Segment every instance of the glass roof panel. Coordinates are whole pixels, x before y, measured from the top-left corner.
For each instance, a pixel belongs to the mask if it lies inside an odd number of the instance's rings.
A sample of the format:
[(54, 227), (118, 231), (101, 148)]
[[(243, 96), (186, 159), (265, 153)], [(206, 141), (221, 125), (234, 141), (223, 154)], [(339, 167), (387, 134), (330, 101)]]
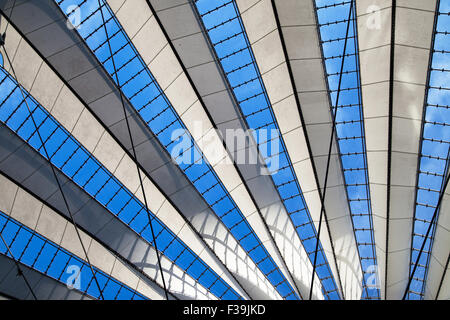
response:
[[(66, 285), (74, 285), (75, 289), (95, 299), (100, 299), (101, 297), (99, 289), (94, 280), (94, 277), (89, 266), (86, 262), (49, 240), (20, 223), (2, 212), (0, 212), (0, 233), (3, 237), (6, 243), (0, 240), (0, 254), (11, 258), (11, 253), (13, 258), (19, 262)], [(129, 287), (118, 281), (97, 268), (93, 267), (102, 295), (105, 300), (148, 300), (148, 299)], [(75, 286), (79, 283), (79, 287)]]
[[(313, 261), (316, 244), (316, 231), (303, 196), (301, 189), (294, 171), (276, 120), (256, 62), (238, 9), (235, 1), (219, 0), (197, 0), (195, 5), (222, 68), (249, 128), (254, 130), (254, 137), (260, 152), (270, 170), (273, 181), (311, 261)], [(316, 272), (322, 284), (325, 297), (329, 299), (339, 299), (337, 288), (321, 244), (319, 244), (318, 261)], [(270, 166), (271, 162), (276, 156), (279, 162), (279, 166)]]
[[(450, 0), (441, 0), (439, 6), (435, 27), (433, 33), (433, 52), (428, 78), (421, 145), (420, 164), (417, 183), (417, 193), (414, 222), (412, 237), (412, 247), (410, 265), (410, 274), (412, 274), (414, 266), (417, 264), (406, 298), (412, 300), (423, 300), (425, 287), (436, 228), (435, 222), (431, 227), (431, 232), (426, 239), (426, 235), (431, 223), (440, 194), (444, 191), (445, 178), (449, 173), (450, 153), (450, 124), (448, 120), (450, 115)], [(425, 240), (425, 246), (418, 262), (419, 253)]]
[[(174, 159), (187, 177), (215, 213), (223, 222), (228, 229), (283, 298), (290, 299), (298, 298), (291, 286), (251, 227), (206, 159), (165, 95), (117, 20), (108, 5), (102, 1), (102, 9), (117, 70), (114, 69), (108, 45), (102, 17), (97, 0), (66, 0), (57, 2), (61, 9), (70, 17), (75, 12), (70, 10), (74, 5), (80, 8), (81, 22), (77, 31), (121, 89), (123, 93), (169, 154), (173, 155), (180, 140), (189, 141), (189, 148), (182, 149)], [(118, 78), (118, 84), (116, 78), (116, 70)]]
[[(144, 205), (126, 188), (66, 130), (22, 87), (28, 105), (32, 111), (32, 118), (25, 103), (19, 86), (7, 71), (0, 67), (0, 121), (46, 158), (46, 150), (49, 156), (49, 161), (75, 183), (149, 243), (154, 243), (150, 227), (150, 222), (153, 227), (158, 250), (188, 274), (219, 298), (230, 299), (242, 299), (239, 295), (166, 226), (149, 210), (152, 221), (148, 220), (147, 211)], [(39, 132), (45, 146), (45, 150), (42, 146), (34, 121), (37, 125)]]
[(350, 1), (324, 0), (315, 0), (325, 67), (327, 75), (331, 103), (333, 107), (332, 111), (337, 110), (336, 119), (336, 132), (338, 144), (354, 231), (363, 273), (363, 292), (362, 299), (380, 299), (380, 293), (377, 280), (373, 280), (377, 273), (377, 264), (370, 197), (363, 115), (360, 81), (359, 54), (355, 16), (355, 4)]

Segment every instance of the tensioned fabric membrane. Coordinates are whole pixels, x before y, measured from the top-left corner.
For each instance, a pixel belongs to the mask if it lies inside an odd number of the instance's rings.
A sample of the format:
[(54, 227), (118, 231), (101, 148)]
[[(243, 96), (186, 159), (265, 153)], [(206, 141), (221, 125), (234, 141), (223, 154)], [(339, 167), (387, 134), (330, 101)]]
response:
[(194, 300), (319, 300), (450, 299), (450, 171), (450, 0), (16, 0), (0, 0), (0, 297), (5, 299)]

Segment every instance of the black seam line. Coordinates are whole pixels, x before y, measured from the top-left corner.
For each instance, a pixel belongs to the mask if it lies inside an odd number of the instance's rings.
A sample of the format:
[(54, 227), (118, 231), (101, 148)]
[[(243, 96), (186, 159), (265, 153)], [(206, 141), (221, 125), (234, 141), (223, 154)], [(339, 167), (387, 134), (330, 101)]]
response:
[[(350, 25), (351, 21), (355, 26), (355, 19), (350, 18), (354, 12), (355, 3), (352, 0), (351, 2), (349, 15), (347, 20), (347, 31), (345, 39), (344, 47), (342, 55), (342, 59), (341, 70), (339, 74), (339, 86), (337, 90), (337, 94), (336, 107), (334, 106), (335, 114), (332, 113), (333, 120), (332, 129), (332, 135), (330, 139), (330, 148), (328, 154), (328, 158), (327, 162), (329, 162), (332, 155), (335, 156), (332, 152), (332, 147), (333, 141), (336, 145), (336, 148), (338, 152), (338, 156), (339, 162), (341, 166), (341, 173), (343, 173), (342, 168), (343, 168), (342, 157), (338, 140), (336, 129), (336, 120), (338, 109), (339, 103), (339, 99), (341, 90), (346, 90), (341, 88), (341, 86), (343, 75), (343, 70), (346, 58), (350, 56), (345, 54), (348, 42), (351, 41), (349, 35)], [(359, 251), (358, 240), (357, 242), (353, 219), (350, 204), (350, 200), (348, 194), (348, 190), (345, 184), (343, 185), (339, 185), (344, 188), (344, 191), (346, 195), (348, 208), (348, 216), (350, 219), (352, 226), (356, 249), (357, 254), (359, 258), (361, 269), (362, 274), (363, 270), (361, 262), (361, 257)], [(326, 182), (328, 182), (329, 164), (327, 164), (327, 173), (325, 177), (324, 190), (322, 207), (324, 210), (325, 202), (325, 198), (327, 189), (330, 189)], [(365, 280), (363, 276), (362, 286), (362, 290), (364, 290)], [(319, 231), (320, 229), (321, 219), (319, 222)], [(356, 39), (356, 35), (352, 38)], [(324, 70), (326, 70), (326, 66), (324, 66)], [(329, 110), (332, 112), (332, 109)], [(333, 221), (334, 219), (329, 220)], [(351, 247), (352, 245), (348, 246)]]
[(361, 86), (361, 88), (363, 88), (367, 86), (371, 86), (376, 85), (385, 84), (389, 82), (389, 79), (385, 79), (387, 80), (383, 80), (374, 82), (363, 83)]
[[(320, 184), (317, 172), (317, 169), (315, 169), (316, 175), (316, 183), (319, 189), (319, 194), (321, 197), (322, 208), (321, 213), (322, 215), (322, 211), (325, 217), (325, 222), (327, 227), (333, 254), (335, 266), (337, 273), (339, 284), (341, 291), (341, 296), (344, 301), (345, 299), (345, 293), (344, 288), (342, 284), (342, 281), (339, 268), (337, 264), (337, 258), (331, 233), (328, 220), (326, 216), (326, 210), (324, 206), (324, 195), (322, 195)], [(314, 12), (314, 15), (316, 23), (316, 30), (318, 37), (319, 42), (321, 40), (321, 34), (319, 24), (318, 14), (316, 8), (315, 0), (311, 0)], [(321, 58), (323, 71), (326, 73), (326, 66), (324, 60), (324, 54), (323, 47), (324, 46), (320, 45)], [(331, 96), (327, 93), (328, 102), (331, 110), (332, 107)], [(326, 93), (330, 92), (329, 84), (328, 81), (325, 81), (326, 87)], [(313, 168), (316, 168), (314, 158), (312, 158)], [(345, 51), (344, 53), (343, 61), (345, 58)], [(335, 128), (333, 128), (332, 131), (334, 133)], [(333, 122), (335, 124), (335, 118)], [(333, 137), (330, 139), (333, 140)], [(336, 145), (339, 147), (339, 144)], [(337, 109), (335, 113), (337, 113)]]
[[(322, 60), (322, 57), (318, 56), (316, 57), (312, 57), (296, 58), (291, 58), (288, 60), (293, 61), (304, 61), (305, 63), (311, 61)], [(282, 30), (281, 28), (280, 30)]]
[[(5, 8), (2, 10), (0, 10), (2, 12), (7, 11), (12, 8), (14, 11), (14, 5), (16, 8), (24, 5), (28, 2), (27, 1), (23, 1), (23, 2), (16, 5), (14, 3), (12, 7)], [(28, 35), (34, 32), (47, 27), (53, 23), (54, 22), (47, 24), (39, 27), (35, 29), (28, 31), (27, 34)], [(7, 18), (8, 23), (5, 29), (4, 33), (6, 33), (7, 30), (10, 23), (8, 19)], [(57, 22), (65, 20), (67, 19), (63, 18), (59, 20), (54, 21)], [(13, 11), (11, 11), (8, 15), (9, 16), (7, 17), (12, 16)], [(5, 13), (4, 15), (6, 16), (6, 12)]]
[[(7, 160), (15, 153), (20, 150), (22, 146), (17, 147), (14, 151), (11, 151), (9, 155), (5, 157), (0, 160), (0, 164), (1, 164)], [(9, 129), (3, 122), (0, 122), (0, 127), (3, 127)]]
[(400, 80), (395, 80), (394, 78), (394, 83), (405, 84), (413, 85), (418, 86), (425, 87), (426, 89), (427, 85), (423, 83), (417, 83), (408, 81)]
[[(196, 95), (204, 110), (214, 129), (219, 130), (211, 115), (207, 109), (202, 97), (199, 92), (186, 68), (181, 59), (172, 41), (169, 37), (158, 16), (154, 9), (149, 0), (146, 0), (148, 5), (152, 12), (159, 26), (166, 38), (181, 67)], [(262, 214), (259, 209), (252, 194), (249, 191), (247, 184), (244, 179), (235, 162), (232, 162), (238, 174), (253, 202), (264, 224), (269, 235), (272, 236), (267, 225), (265, 221), (262, 217)], [(230, 272), (231, 275), (240, 286), (242, 290), (246, 293), (249, 298), (253, 300), (251, 296), (232, 273)], [(196, 11), (192, 6), (193, 4), (189, 2), (195, 16), (202, 30), (201, 34), (205, 34), (201, 23), (198, 19)], [(283, 259), (280, 251), (273, 238), (272, 238), (272, 242), (285, 265), (286, 269), (289, 273), (289, 271)], [(214, 61), (217, 65), (217, 57), (215, 57), (214, 51), (211, 49), (210, 44), (206, 37), (205, 41), (212, 52), (211, 53), (215, 59)], [(228, 155), (231, 157), (230, 153), (226, 145), (225, 141), (222, 141), (222, 144)], [(218, 92), (229, 92), (231, 96), (232, 92), (229, 88), (224, 88), (226, 89)], [(261, 271), (266, 278), (268, 277)], [(270, 281), (268, 282), (274, 287)], [(223, 70), (220, 74), (223, 75)], [(234, 237), (231, 232), (229, 233)], [(270, 256), (269, 252), (267, 256)], [(263, 247), (265, 245), (262, 243)], [(295, 282), (293, 281), (293, 282), (295, 286)]]
[[(53, 53), (48, 55), (47, 58), (49, 59), (61, 53), (79, 45), (82, 42), (73, 42), (75, 43), (67, 47), (54, 52)], [(62, 19), (60, 20), (55, 20), (52, 24), (58, 25), (57, 24), (58, 21), (62, 21)], [(83, 74), (92, 70), (94, 69), (90, 69), (80, 74)], [(29, 32), (24, 35), (29, 35), (31, 32)], [(74, 77), (72, 78), (74, 79), (79, 76), (78, 75)], [(2, 15), (6, 17), (5, 13), (1, 13), (4, 14)], [(34, 32), (38, 30), (38, 29), (34, 31), (33, 32)], [(9, 17), (8, 18), (9, 20)]]
[[(22, 182), (26, 180), (47, 165), (52, 166), (46, 161), (43, 164), (20, 182), (14, 178), (10, 176), (1, 169), (0, 170), (0, 174), (7, 178), (17, 186), (21, 188), (25, 191), (32, 195), (39, 200), (45, 205), (51, 209), (56, 212), (67, 221), (71, 222), (69, 218), (63, 214), (62, 214), (60, 210), (56, 208), (45, 200), (23, 185)], [(91, 233), (79, 225), (79, 229), (80, 229), (87, 234), (93, 239), (100, 243), (104, 247), (128, 263), (136, 270), (158, 286), (163, 289), (161, 286), (144, 273), (138, 269), (125, 258), (105, 244), (101, 240)], [(71, 179), (67, 177), (67, 181), (63, 186), (69, 185), (73, 185), (89, 198), (87, 202), (75, 212), (75, 215), (80, 211), (87, 205), (92, 201), (96, 203), (100, 206), (104, 208), (106, 212), (111, 212), (94, 198), (74, 183)], [(144, 241), (149, 242), (144, 239), (126, 224), (125, 224), (119, 219), (119, 223), (123, 224), (125, 227), (134, 233)], [(5, 160), (21, 149), (25, 147), (30, 148), (25, 141), (22, 145), (8, 156)], [(117, 218), (112, 214), (111, 214), (109, 222), (102, 227), (98, 232), (100, 232), (108, 223)], [(48, 199), (57, 194), (58, 190), (55, 190), (55, 192), (49, 195), (47, 198)], [(12, 134), (16, 135), (12, 130), (2, 124), (0, 125), (4, 126), (8, 130), (12, 132)], [(62, 176), (66, 175), (57, 168), (56, 169)], [(45, 160), (46, 160), (42, 155), (36, 154), (40, 157)]]
[[(334, 189), (338, 188), (345, 187), (344, 185), (340, 184), (341, 185), (328, 186), (327, 189)], [(312, 192), (317, 192), (318, 190), (319, 189), (315, 189), (313, 190), (312, 190), (304, 192), (304, 194), (308, 194)], [(343, 216), (335, 218), (329, 219), (328, 220), (329, 222), (340, 218)], [(316, 222), (319, 220), (315, 220)]]
[[(226, 79), (224, 70), (214, 49), (211, 44), (212, 42), (201, 19), (197, 10), (191, 0), (189, 0), (192, 9), (197, 20), (200, 25), (209, 49), (213, 57), (217, 67), (220, 71), (221, 76), (226, 86), (226, 90), (229, 94), (235, 109), (240, 116), (241, 124), (243, 128), (250, 129), (241, 110), (237, 99), (230, 84)], [(261, 210), (257, 204), (255, 199), (248, 186), (248, 184), (234, 161), (233, 164), (238, 174), (258, 213), (274, 246), (277, 253), (287, 272), (287, 276), (291, 278), (290, 280), (297, 291), (298, 295), (303, 299), (300, 291), (291, 272), (288, 267), (282, 254), (268, 225), (261, 212)], [(200, 101), (208, 117), (216, 130), (217, 126), (207, 108), (203, 100), (200, 97)], [(189, 80), (197, 95), (201, 97), (190, 76), (187, 74)], [(231, 156), (225, 141), (221, 142), (227, 152)], [(246, 32), (245, 27), (242, 26), (244, 34)], [(180, 62), (183, 68), (184, 67), (180, 58)], [(279, 267), (274, 260), (275, 265), (279, 268)], [(258, 150), (259, 158), (261, 156)], [(280, 268), (280, 273), (284, 274), (281, 270)], [(178, 52), (176, 54), (179, 59)], [(173, 46), (172, 42), (170, 46)]]
[[(57, 184), (66, 207), (71, 218), (77, 234), (80, 243), (91, 271), (96, 284), (98, 288), (101, 300), (105, 300), (104, 299), (103, 293), (89, 258), (85, 247), (78, 229), (78, 227), (71, 212), (65, 195), (55, 170), (53, 166), (51, 166), (53, 175)], [(12, 72), (17, 83), (23, 100), (29, 113), (34, 126), (36, 128), (36, 132), (46, 156), (49, 160), (50, 163), (50, 158), (43, 139), (39, 131), (39, 128), (36, 123), (31, 110), (28, 104), (26, 95), (24, 94), (24, 90), (20, 84), (18, 79), (14, 68), (7, 51), (5, 45), (4, 38), (1, 45), (2, 46), (6, 57), (9, 64)], [(16, 4), (16, 0), (14, 0), (13, 6), (12, 6), (10, 14), (12, 16)], [(9, 20), (7, 19), (9, 25)]]
[[(81, 245), (87, 261), (88, 263), (99, 291), (101, 299), (104, 300), (103, 293), (89, 258), (84, 244), (81, 238), (79, 231), (78, 226), (75, 221), (62, 188), (62, 187), (55, 170), (53, 166), (51, 166), (52, 172), (59, 189), (64, 202), (69, 214), (70, 215), (77, 234), (77, 236)], [(47, 158), (50, 159), (49, 154), (46, 147), (34, 118), (33, 113), (30, 108), (27, 101), (26, 96), (22, 87), (19, 82), (11, 61), (7, 52), (6, 48), (3, 43), (4, 52), (13, 73), (14, 77), (18, 84), (19, 89), (21, 93), (23, 101), (24, 101), (28, 112), (30, 113), (30, 117), (32, 121), (41, 144)]]
[(323, 93), (327, 95), (329, 95), (329, 90), (327, 89), (323, 89), (325, 90), (309, 90), (301, 91), (301, 90), (296, 92), (296, 94), (306, 95), (307, 94), (312, 94)]
[(376, 46), (370, 47), (363, 49), (360, 50), (361, 53), (364, 53), (372, 50), (379, 49), (383, 48), (390, 47), (390, 44), (389, 43), (385, 43), (385, 44), (378, 45)]
[[(141, 172), (137, 163), (138, 161), (136, 151), (128, 117), (126, 111), (125, 102), (123, 98), (122, 92), (119, 92), (120, 97), (124, 115), (126, 121), (127, 129), (132, 149), (137, 172), (144, 201), (146, 211), (149, 222), (151, 232), (153, 240), (153, 245), (155, 248), (159, 269), (160, 272), (166, 299), (169, 300), (168, 292), (167, 288), (164, 274), (161, 263), (161, 258), (160, 256), (161, 252), (159, 252), (153, 226), (153, 222), (150, 215), (149, 210), (146, 193), (144, 188), (143, 183)], [(109, 51), (111, 55), (111, 61), (114, 69), (114, 73), (116, 77), (117, 84), (120, 88), (120, 83), (117, 71), (113, 52), (109, 38), (109, 34), (107, 28), (102, 5), (100, 0), (98, 0), (99, 9), (101, 14), (104, 30), (107, 40)]]
[(252, 42), (250, 43), (252, 47), (256, 44), (261, 41), (265, 38), (271, 34), (275, 32), (277, 32), (277, 28), (275, 26), (275, 28), (269, 31), (268, 32), (257, 39), (256, 39)]
[[(124, 262), (131, 268), (140, 274), (142, 278), (146, 279), (154, 284), (162, 290), (163, 290), (162, 286), (156, 282), (156, 280), (152, 279), (144, 272), (138, 268), (129, 260), (107, 245), (100, 239), (95, 235), (83, 227), (79, 225), (79, 229), (83, 232), (88, 235), (94, 240), (98, 242), (101, 246), (105, 248), (109, 251), (115, 256), (120, 259)], [(42, 198), (30, 189), (14, 178), (0, 169), (0, 174), (22, 189), (32, 196), (37, 199), (43, 204), (55, 212), (64, 219), (68, 222), (72, 223), (71, 222), (69, 217), (65, 215), (58, 209), (51, 204), (45, 199)], [(68, 182), (64, 185), (72, 184), (82, 192), (89, 198), (85, 205), (86, 205), (91, 201), (98, 202), (68, 178)], [(109, 221), (103, 228), (110, 222), (115, 219), (118, 219), (112, 213)], [(129, 229), (135, 233), (130, 227), (119, 220), (119, 222)], [(27, 145), (24, 142), (20, 148), (21, 149)], [(51, 165), (45, 162), (40, 168), (46, 165)], [(171, 294), (174, 299), (178, 300), (178, 298)], [(48, 197), (51, 198), (57, 191)], [(38, 156), (44, 159), (40, 153)], [(60, 174), (65, 175), (62, 173), (58, 170)], [(105, 211), (109, 212), (105, 207)], [(80, 210), (83, 208), (81, 206)], [(10, 130), (9, 128), (6, 129)], [(22, 180), (25, 181), (26, 179)], [(101, 204), (98, 205), (102, 206)]]
[(450, 253), (449, 253), (445, 267), (442, 277), (440, 281), (439, 286), (437, 291), (436, 296), (434, 300), (438, 300), (440, 293), (440, 292), (442, 288), (445, 277), (446, 277), (449, 266), (450, 260)]
[[(200, 97), (202, 98), (206, 98), (210, 96), (211, 96), (221, 93), (228, 92), (230, 91), (226, 88), (221, 90), (220, 90), (204, 94), (204, 95)], [(190, 70), (190, 68), (186, 69), (189, 70)], [(212, 63), (214, 62), (209, 62)]]
[(185, 35), (171, 39), (170, 41), (175, 41), (191, 37), (193, 36), (202, 34), (202, 33), (200, 30), (199, 32), (195, 32), (190, 34)]
[[(186, 223), (202, 242), (205, 247), (208, 251), (207, 252), (213, 255), (221, 264), (221, 265), (238, 284), (238, 281), (218, 257), (212, 248), (211, 248), (192, 224), (182, 213), (178, 206), (176, 206), (167, 194), (160, 187), (150, 175), (142, 166), (138, 161), (139, 169), (148, 174), (146, 176), (165, 198), (177, 211)], [(133, 157), (129, 150), (125, 148), (121, 142), (113, 135), (109, 128), (105, 126), (99, 118), (94, 114), (90, 108), (68, 84), (64, 79), (62, 79), (67, 86), (77, 97), (103, 127), (126, 153), (132, 160)], [(111, 82), (110, 84), (115, 88), (118, 94), (121, 94), (124, 99), (128, 101), (129, 105), (132, 106), (131, 102), (129, 102), (127, 98), (123, 96), (122, 92), (115, 82), (111, 78), (103, 65), (99, 63), (97, 68), (103, 71)], [(170, 158), (171, 156), (165, 148), (154, 135), (139, 115), (137, 121), (142, 123), (146, 131), (148, 131), (152, 137), (155, 137), (157, 143), (161, 146), (162, 152)], [(91, 54), (92, 54), (95, 61), (99, 61), (88, 47), (85, 49)], [(76, 36), (82, 41), (83, 46), (85, 46), (85, 42), (77, 32), (75, 32)], [(233, 290), (234, 290), (230, 285), (217, 274), (219, 278)], [(214, 270), (199, 257), (198, 258), (199, 260), (214, 271)], [(177, 167), (184, 176), (186, 175)], [(55, 70), (53, 71), (59, 75), (59, 73)], [(184, 241), (183, 243), (189, 248), (189, 247)], [(59, 7), (58, 7), (61, 14), (63, 14)], [(241, 287), (241, 289), (247, 294)], [(122, 29), (124, 33), (126, 32)], [(187, 274), (184, 270), (183, 272)], [(44, 57), (44, 61), (46, 61)]]
[[(47, 60), (68, 50), (75, 47), (78, 47), (80, 44), (83, 45), (83, 41), (78, 41), (80, 42), (76, 42), (68, 47), (62, 49), (51, 54), (51, 55), (47, 56)], [(82, 71), (83, 72), (77, 74), (68, 80), (68, 81), (72, 81), (80, 77), (81, 76), (85, 75), (90, 72), (99, 68), (98, 66)], [(156, 54), (154, 58), (146, 64), (147, 67), (155, 60), (160, 53), (164, 50), (167, 45), (166, 43)], [(90, 103), (92, 103), (103, 98), (108, 95), (112, 92), (115, 92), (113, 91), (110, 92), (89, 102)]]
[[(314, 158), (317, 159), (329, 156), (328, 155), (328, 153), (324, 153), (326, 154), (316, 154), (315, 153)], [(336, 152), (331, 152), (330, 155), (333, 156), (339, 156), (343, 155), (341, 154), (338, 149)], [(311, 158), (306, 158), (300, 161), (295, 162), (296, 165), (298, 163), (304, 161), (308, 159), (313, 159)], [(341, 183), (338, 185), (342, 186), (345, 185)], [(319, 187), (320, 189), (320, 186)]]
[[(151, 20), (152, 16), (151, 16), (147, 18), (147, 19), (139, 28), (135, 33), (134, 35), (129, 37), (131, 42), (135, 39), (138, 35), (149, 22)], [(111, 10), (116, 17), (117, 17), (117, 13), (121, 10), (125, 3), (125, 1), (120, 8), (115, 12), (112, 11), (112, 8)], [(155, 57), (155, 59), (158, 55), (161, 50), (162, 52), (162, 48)], [(109, 41), (112, 39), (107, 38), (107, 41)], [(153, 61), (151, 61), (147, 64), (149, 64)], [(163, 50), (165, 47), (164, 45)]]
[(392, 0), (391, 13), (391, 32), (390, 55), (390, 65), (389, 88), (389, 108), (388, 131), (388, 144), (387, 179), (387, 188), (386, 192), (387, 196), (386, 205), (386, 247), (385, 270), (385, 277), (384, 290), (385, 298), (386, 300), (387, 294), (388, 269), (389, 255), (389, 229), (390, 211), (391, 177), (392, 160), (393, 128), (393, 108), (394, 92), (395, 54), (395, 42), (396, 12), (396, 0)]
[[(16, 30), (18, 33), (37, 54), (45, 61), (47, 65), (59, 78), (64, 84), (71, 92), (83, 105), (104, 129), (114, 140), (132, 160), (132, 155), (129, 150), (125, 147), (111, 131), (92, 110), (90, 107), (70, 85), (60, 74), (49, 62), (43, 55), (34, 45), (17, 27), (9, 18), (8, 16), (4, 15), (4, 13), (0, 8), (0, 12)], [(205, 241), (200, 234), (193, 226), (191, 222), (180, 212), (182, 212), (173, 202), (148, 173), (147, 177), (172, 206), (178, 211), (185, 222), (191, 229), (203, 242), (203, 243), (218, 260), (221, 261), (214, 252), (211, 248)], [(140, 170), (147, 173), (140, 163), (139, 165)], [(86, 52), (90, 52), (88, 48)], [(86, 45), (82, 42), (83, 46)], [(234, 277), (230, 272), (231, 276)], [(119, 90), (115, 89), (119, 92)], [(183, 270), (185, 274), (186, 272)]]
[[(414, 201), (416, 202), (417, 196), (418, 198), (420, 173), (422, 154), (421, 150), (422, 150), (424, 139), (423, 141), (424, 136), (426, 120), (426, 113), (428, 105), (428, 96), (429, 90), (425, 89), (424, 96), (424, 105), (422, 110), (421, 129), (420, 140), (418, 148), (417, 172), (416, 176), (415, 191)], [(436, 0), (436, 9), (434, 17), (433, 27), (431, 41), (429, 51), (430, 51), (427, 72), (427, 76), (426, 81), (424, 86), (430, 83), (431, 76), (432, 70), (432, 65), (434, 53), (433, 52), (436, 36), (436, 31), (439, 15), (440, 0)], [(411, 230), (411, 248), (413, 248), (414, 234), (415, 225), (413, 222)], [(417, 211), (417, 207), (415, 204), (414, 209), (413, 217), (416, 218)], [(410, 254), (410, 264), (412, 261), (412, 251)], [(408, 270), (411, 272), (411, 265)]]

